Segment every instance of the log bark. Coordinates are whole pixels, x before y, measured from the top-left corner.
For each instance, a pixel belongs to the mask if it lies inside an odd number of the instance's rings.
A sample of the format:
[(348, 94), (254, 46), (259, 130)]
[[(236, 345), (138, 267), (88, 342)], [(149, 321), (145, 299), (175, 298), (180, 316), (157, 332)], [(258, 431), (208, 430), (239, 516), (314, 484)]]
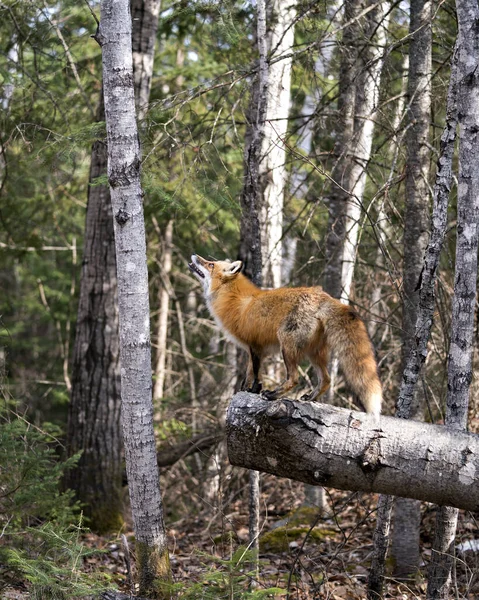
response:
[(373, 415), (316, 403), (300, 402), (284, 399), (272, 402), (247, 392), (240, 392), (234, 396), (228, 409), (226, 429), (229, 459), (233, 465), (262, 471), (312, 484), (347, 490), (396, 495), (475, 511), (479, 509), (479, 479), (475, 477), (479, 466), (479, 437), (468, 433), (451, 431), (442, 426), (381, 416), (377, 421)]

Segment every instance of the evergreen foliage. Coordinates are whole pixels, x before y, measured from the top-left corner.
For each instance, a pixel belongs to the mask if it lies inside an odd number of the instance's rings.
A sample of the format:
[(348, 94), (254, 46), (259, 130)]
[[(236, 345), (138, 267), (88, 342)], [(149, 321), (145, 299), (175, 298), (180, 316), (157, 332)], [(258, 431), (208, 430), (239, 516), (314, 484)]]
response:
[(204, 554), (202, 556), (205, 560), (205, 572), (202, 576), (200, 581), (190, 584), (179, 583), (172, 586), (172, 592), (179, 592), (181, 600), (218, 600), (222, 598), (227, 598), (231, 600), (258, 600), (270, 597), (280, 597), (286, 595), (286, 589), (276, 587), (262, 588), (255, 587), (255, 581), (256, 571), (251, 570), (251, 565), (256, 553), (243, 547), (239, 547), (234, 551), (229, 559), (221, 559), (216, 556)]
[(65, 470), (74, 465), (78, 456), (60, 462), (57, 453), (60, 430), (52, 424), (44, 423), (40, 429), (4, 405), (0, 413), (0, 526), (2, 533), (0, 540), (0, 570), (12, 570), (31, 584), (31, 597), (40, 600), (80, 597), (94, 592), (107, 582), (104, 576), (92, 576), (85, 574), (83, 560), (93, 553), (82, 543), (81, 536), (85, 531), (79, 506), (74, 502), (71, 491), (61, 491), (61, 479)]

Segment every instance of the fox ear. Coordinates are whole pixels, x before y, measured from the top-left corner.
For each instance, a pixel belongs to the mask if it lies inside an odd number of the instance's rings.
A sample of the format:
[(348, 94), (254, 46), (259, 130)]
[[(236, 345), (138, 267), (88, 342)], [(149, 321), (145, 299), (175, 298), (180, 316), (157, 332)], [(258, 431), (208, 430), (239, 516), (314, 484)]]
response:
[(241, 271), (243, 265), (242, 261), (239, 260), (232, 263), (231, 263), (230, 267), (228, 271), (228, 274), (232, 275), (237, 273)]

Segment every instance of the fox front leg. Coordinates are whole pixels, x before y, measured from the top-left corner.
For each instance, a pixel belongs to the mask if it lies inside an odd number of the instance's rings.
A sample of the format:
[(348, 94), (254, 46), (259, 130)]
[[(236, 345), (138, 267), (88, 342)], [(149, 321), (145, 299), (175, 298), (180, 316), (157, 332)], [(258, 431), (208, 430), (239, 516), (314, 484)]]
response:
[(249, 353), (247, 371), (245, 379), (242, 384), (242, 388), (249, 392), (257, 394), (261, 392), (262, 388), (262, 384), (259, 380), (259, 372), (261, 364), (261, 353), (250, 347), (249, 349)]

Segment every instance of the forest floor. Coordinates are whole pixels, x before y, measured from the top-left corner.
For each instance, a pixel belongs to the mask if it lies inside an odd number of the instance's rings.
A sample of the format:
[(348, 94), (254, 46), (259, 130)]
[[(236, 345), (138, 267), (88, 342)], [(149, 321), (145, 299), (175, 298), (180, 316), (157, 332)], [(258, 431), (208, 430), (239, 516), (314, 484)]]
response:
[[(280, 587), (284, 592), (270, 597), (287, 597), (291, 600), (361, 600), (366, 598), (366, 585), (371, 555), (377, 500), (376, 495), (343, 492), (335, 490), (326, 491), (329, 508), (321, 515), (316, 508), (302, 508), (304, 493), (302, 484), (268, 475), (261, 475), (261, 505), (260, 566), (257, 588)], [(235, 570), (230, 559), (238, 547), (245, 548), (248, 542), (248, 504), (246, 478), (243, 479), (244, 487), (239, 489), (236, 500), (229, 503), (226, 511), (210, 510), (169, 522), (171, 561), (175, 580), (180, 582), (205, 581), (205, 571), (222, 570), (226, 591), (233, 578), (246, 570), (248, 565), (242, 564)], [(423, 503), (421, 533), (422, 568), (416, 579), (404, 584), (388, 577), (386, 598), (409, 599), (424, 598), (426, 589), (425, 568), (430, 558), (436, 511), (434, 505)], [(456, 592), (451, 597), (476, 600), (479, 596), (479, 552), (468, 551), (457, 555), (455, 574)], [(461, 511), (459, 521), (456, 545), (479, 537), (479, 525), (472, 514)], [(172, 489), (165, 491), (165, 506)], [(217, 599), (234, 597), (218, 593)], [(200, 599), (202, 594), (191, 596)], [(120, 562), (117, 569), (124, 569)]]
[[(314, 508), (301, 508), (304, 497), (303, 486), (296, 482), (262, 475), (261, 509), (260, 568), (256, 582), (257, 590), (274, 587), (283, 589), (267, 597), (295, 600), (357, 600), (366, 598), (366, 584), (371, 555), (377, 496), (336, 491), (327, 492), (329, 509), (322, 515)], [(243, 472), (235, 477), (230, 475), (226, 493), (216, 495), (222, 498), (226, 509), (217, 508), (214, 500), (207, 502), (193, 489), (186, 489), (186, 478), (170, 473), (164, 483), (165, 518), (168, 530), (170, 555), (174, 581), (186, 587), (173, 595), (177, 598), (202, 599), (242, 599), (251, 580), (244, 552), (248, 539), (247, 478)], [(91, 555), (84, 564), (86, 571), (107, 572), (123, 593), (136, 592), (128, 572), (128, 553), (134, 554), (133, 535), (128, 523), (124, 535), (98, 536), (92, 533), (86, 534), (83, 542), (92, 549), (101, 551)], [(451, 597), (467, 599), (479, 598), (479, 552), (457, 552), (455, 575), (456, 590)], [(386, 598), (409, 599), (424, 598), (426, 586), (424, 568), (416, 579), (407, 583), (401, 583), (388, 576)], [(423, 566), (428, 564), (435, 517), (434, 505), (423, 503), (422, 508), (421, 545)], [(461, 511), (456, 545), (479, 537), (479, 527), (473, 515)], [(24, 590), (11, 586), (2, 593), (2, 600), (22, 600), (30, 597)], [(129, 549), (125, 550), (126, 539)]]

